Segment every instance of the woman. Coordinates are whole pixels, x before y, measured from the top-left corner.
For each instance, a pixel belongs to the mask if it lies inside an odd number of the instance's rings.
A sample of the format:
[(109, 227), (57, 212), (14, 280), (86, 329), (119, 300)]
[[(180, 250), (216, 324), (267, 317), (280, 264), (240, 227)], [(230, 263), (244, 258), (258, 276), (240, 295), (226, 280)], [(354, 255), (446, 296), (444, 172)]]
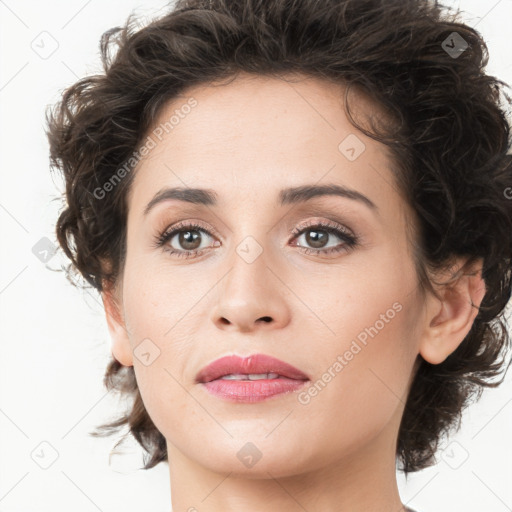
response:
[(57, 236), (75, 271), (101, 293), (112, 343), (112, 360), (105, 374), (105, 385), (134, 399), (128, 412), (101, 429), (108, 433), (125, 425), (149, 455), (145, 470), (165, 460), (169, 463), (173, 511), (412, 511), (401, 502), (396, 483), (396, 461), (406, 474), (434, 465), (438, 439), (453, 429), (470, 399), (511, 363), (501, 358), (510, 345), (502, 314), (511, 294), (512, 212), (509, 126), (499, 102), (504, 84), (484, 73), (487, 49), (479, 34), (428, 1), (304, 0), (180, 0), (169, 13), (139, 30), (134, 19), (104, 34), (101, 46), (104, 74), (84, 78), (69, 88), (48, 116), (51, 160), (66, 180), (66, 204), (57, 221)]

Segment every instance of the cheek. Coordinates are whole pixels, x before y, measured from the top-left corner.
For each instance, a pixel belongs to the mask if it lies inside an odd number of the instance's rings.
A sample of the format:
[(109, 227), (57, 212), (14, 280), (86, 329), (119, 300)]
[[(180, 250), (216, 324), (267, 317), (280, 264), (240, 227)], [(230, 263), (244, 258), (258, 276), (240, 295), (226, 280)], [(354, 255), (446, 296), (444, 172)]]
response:
[[(417, 312), (415, 305), (410, 302), (400, 301), (400, 305), (388, 310), (372, 306), (362, 313), (360, 308), (357, 317), (346, 316), (345, 321), (350, 324), (350, 334), (340, 335), (336, 341), (323, 346), (322, 354), (316, 354), (319, 371), (314, 382), (299, 397), (299, 405), (294, 412), (295, 419), (303, 422), (308, 432), (316, 432), (326, 440), (312, 449), (308, 456), (320, 464), (331, 457), (339, 457), (341, 453), (347, 455), (369, 443), (391, 422), (397, 421), (402, 416), (411, 370), (415, 360), (414, 341), (410, 327)], [(388, 323), (376, 316), (375, 312), (387, 314)], [(338, 324), (341, 333), (342, 324)]]
[(171, 275), (170, 270), (160, 263), (154, 264), (136, 257), (126, 261), (123, 283), (123, 300), (125, 317), (131, 346), (134, 353), (133, 363), (138, 386), (146, 408), (152, 420), (161, 432), (182, 428), (182, 417), (197, 416), (197, 422), (201, 422), (201, 415), (190, 406), (191, 397), (184, 388), (190, 387), (190, 377), (195, 372), (184, 374), (190, 366), (190, 355), (199, 352), (206, 338), (197, 331), (205, 324), (204, 309), (201, 305), (201, 298), (206, 296), (213, 283), (198, 281), (196, 276), (175, 272)]
[[(312, 355), (318, 379), (309, 392), (303, 395), (303, 403), (311, 410), (310, 421), (316, 423), (315, 428), (332, 429), (334, 436), (340, 420), (352, 431), (353, 438), (368, 435), (388, 422), (397, 409), (404, 402), (411, 371), (417, 354), (416, 324), (421, 312), (421, 303), (415, 291), (415, 273), (411, 262), (388, 251), (363, 267), (359, 273), (355, 271), (339, 278), (344, 285), (333, 291), (332, 285), (319, 295), (319, 300), (314, 303), (314, 296), (310, 295), (308, 304), (324, 322), (323, 337), (319, 336), (313, 324), (318, 328), (318, 319), (311, 323), (309, 329), (304, 329), (311, 339), (316, 336), (315, 345), (316, 349)], [(311, 348), (304, 345), (300, 347), (305, 355)], [(316, 417), (322, 417), (322, 421), (315, 421)]]
[[(352, 342), (356, 342), (363, 348), (356, 359), (384, 357), (388, 352), (395, 352), (395, 356), (412, 343), (410, 331), (418, 319), (417, 278), (414, 266), (407, 253), (399, 244), (383, 243), (373, 249), (356, 254), (338, 267), (334, 267), (322, 274), (298, 279), (291, 274), (285, 275), (284, 279), (293, 284), (294, 293), (306, 304), (300, 330), (305, 329), (308, 334), (308, 344), (314, 338), (320, 342), (321, 349), (315, 353), (319, 355), (323, 353), (331, 357), (350, 349)], [(306, 352), (309, 346), (300, 347)]]
[(157, 258), (140, 256), (127, 261), (123, 281), (123, 301), (126, 317), (131, 329), (130, 334), (134, 337), (149, 337), (167, 343), (173, 336), (177, 332), (192, 328), (192, 333), (195, 324), (190, 320), (194, 317), (201, 298), (207, 293), (212, 284), (198, 279), (197, 272), (180, 269), (176, 270), (166, 263), (165, 257), (161, 256)]

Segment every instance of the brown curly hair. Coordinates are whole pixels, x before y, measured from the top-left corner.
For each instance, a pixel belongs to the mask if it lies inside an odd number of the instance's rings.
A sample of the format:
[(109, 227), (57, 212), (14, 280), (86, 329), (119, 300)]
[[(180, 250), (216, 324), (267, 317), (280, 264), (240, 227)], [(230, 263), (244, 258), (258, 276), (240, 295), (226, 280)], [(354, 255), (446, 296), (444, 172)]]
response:
[[(422, 288), (434, 291), (428, 272), (451, 267), (456, 256), (469, 256), (468, 265), (481, 258), (486, 293), (470, 331), (458, 348), (440, 364), (430, 364), (422, 358), (411, 384), (399, 431), (396, 454), (404, 473), (413, 472), (434, 464), (439, 439), (460, 424), (461, 412), (483, 388), (500, 385), (491, 379), (508, 370), (507, 357), (510, 344), (503, 313), (511, 294), (512, 214), (512, 175), (510, 130), (504, 105), (512, 103), (504, 91), (505, 83), (483, 72), (488, 60), (487, 47), (480, 34), (438, 3), (421, 0), (179, 0), (169, 12), (141, 28), (132, 13), (124, 25), (103, 33), (100, 46), (104, 73), (83, 78), (64, 91), (60, 102), (46, 111), (51, 167), (60, 171), (65, 179), (65, 205), (56, 222), (57, 240), (70, 260), (67, 277), (74, 273), (100, 292), (121, 278), (126, 248), (127, 195), (134, 173), (122, 165), (131, 162), (162, 106), (190, 86), (236, 77), (240, 72), (278, 76), (295, 73), (341, 83), (367, 93), (388, 112), (394, 127), (368, 130), (357, 124), (346, 105), (351, 122), (369, 136), (389, 146), (396, 163), (395, 177), (401, 192), (414, 211), (419, 228), (415, 241), (416, 265)], [(134, 400), (130, 410), (113, 422), (102, 425), (93, 435), (109, 435), (125, 425), (147, 453), (143, 470), (167, 460), (166, 442), (144, 408), (132, 367), (125, 367), (112, 357), (105, 374), (104, 386)], [(109, 201), (101, 198), (108, 189)]]

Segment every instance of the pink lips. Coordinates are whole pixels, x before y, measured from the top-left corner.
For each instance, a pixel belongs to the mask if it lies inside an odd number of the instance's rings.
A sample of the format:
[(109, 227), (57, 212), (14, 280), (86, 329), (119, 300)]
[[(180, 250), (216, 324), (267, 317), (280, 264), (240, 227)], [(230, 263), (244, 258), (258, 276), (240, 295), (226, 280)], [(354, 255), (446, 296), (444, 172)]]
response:
[[(303, 386), (310, 379), (306, 374), (289, 364), (270, 356), (262, 354), (255, 354), (244, 358), (235, 355), (227, 356), (218, 359), (202, 369), (196, 376), (196, 382), (201, 384), (211, 393), (221, 398), (238, 402), (258, 402), (279, 394), (293, 391)], [(278, 374), (279, 378), (271, 379), (245, 380), (226, 380), (221, 377), (231, 374), (268, 374), (271, 373)]]

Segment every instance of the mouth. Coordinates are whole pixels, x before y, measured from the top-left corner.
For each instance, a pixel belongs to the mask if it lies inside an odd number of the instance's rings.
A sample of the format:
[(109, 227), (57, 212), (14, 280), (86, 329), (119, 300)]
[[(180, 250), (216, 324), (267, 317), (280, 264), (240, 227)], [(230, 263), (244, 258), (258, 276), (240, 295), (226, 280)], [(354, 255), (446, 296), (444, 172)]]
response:
[(196, 383), (200, 384), (208, 392), (217, 398), (231, 402), (250, 404), (263, 401), (274, 397), (281, 396), (297, 391), (308, 383), (311, 379), (305, 373), (291, 365), (273, 357), (262, 354), (255, 354), (244, 358), (234, 355), (225, 356), (215, 361), (201, 370), (196, 377)]
[(253, 382), (254, 381), (265, 381), (281, 379), (304, 381), (310, 380), (308, 376), (304, 372), (285, 362), (268, 355), (260, 354), (254, 354), (245, 358), (235, 355), (229, 355), (216, 360), (202, 369), (196, 376), (196, 383), (208, 383), (216, 380)]

